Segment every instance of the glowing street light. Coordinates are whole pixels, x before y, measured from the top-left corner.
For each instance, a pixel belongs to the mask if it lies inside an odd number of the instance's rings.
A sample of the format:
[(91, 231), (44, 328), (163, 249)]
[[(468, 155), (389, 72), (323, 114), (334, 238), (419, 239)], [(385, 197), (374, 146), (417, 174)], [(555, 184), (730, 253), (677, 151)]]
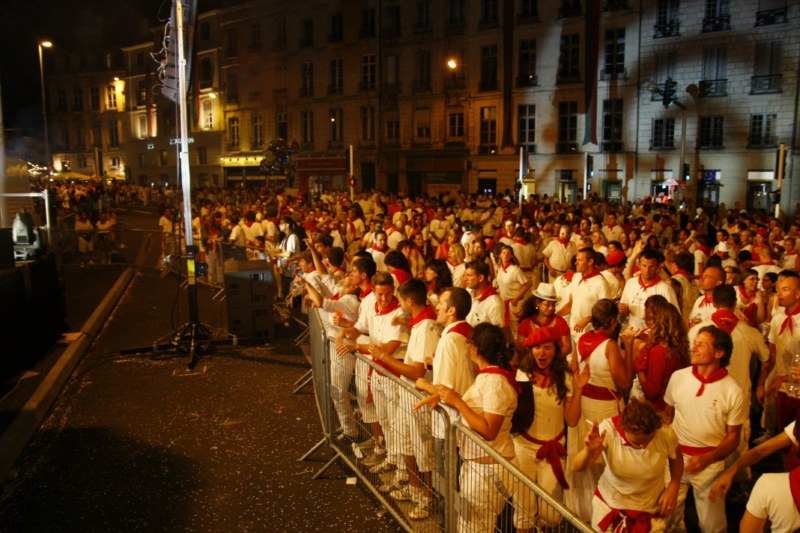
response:
[(48, 129), (46, 97), (44, 79), (43, 56), (43, 48), (49, 48), (53, 47), (53, 42), (46, 40), (38, 42), (39, 67), (40, 71), (41, 91), (42, 109), (44, 130), (44, 136), (46, 159), (46, 166), (50, 168), (51, 162), (50, 155)]

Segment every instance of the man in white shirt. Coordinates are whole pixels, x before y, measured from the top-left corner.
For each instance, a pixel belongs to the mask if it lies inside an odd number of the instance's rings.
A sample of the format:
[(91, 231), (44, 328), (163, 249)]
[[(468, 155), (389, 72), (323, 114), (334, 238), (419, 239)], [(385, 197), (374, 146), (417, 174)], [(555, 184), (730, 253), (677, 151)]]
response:
[(505, 308), (502, 300), (492, 285), (489, 278), (489, 266), (483, 261), (474, 261), (467, 264), (464, 275), (465, 286), (472, 293), (472, 307), (466, 319), (472, 327), (482, 322), (488, 322), (505, 329)]
[(646, 327), (644, 317), (645, 302), (650, 296), (657, 295), (663, 296), (680, 311), (676, 295), (671, 285), (661, 279), (659, 274), (661, 265), (661, 254), (654, 249), (645, 249), (639, 256), (640, 274), (627, 280), (618, 306), (621, 317), (629, 316), (629, 326), (641, 330)]
[(700, 286), (701, 294), (695, 302), (689, 317), (687, 319), (687, 324), (689, 328), (698, 323), (710, 320), (711, 315), (717, 310), (713, 302), (713, 290), (718, 286), (724, 284), (726, 275), (723, 269), (717, 266), (708, 266), (703, 272), (700, 279)]

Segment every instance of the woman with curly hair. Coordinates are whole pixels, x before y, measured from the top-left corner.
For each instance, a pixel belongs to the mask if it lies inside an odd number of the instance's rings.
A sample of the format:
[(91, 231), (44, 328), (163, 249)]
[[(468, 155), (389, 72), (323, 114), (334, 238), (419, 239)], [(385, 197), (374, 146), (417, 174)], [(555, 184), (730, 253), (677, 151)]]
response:
[[(563, 491), (569, 488), (564, 474), (566, 464), (565, 425), (574, 426), (579, 422), (582, 390), (589, 378), (588, 369), (574, 379), (566, 358), (562, 353), (560, 346), (561, 334), (548, 327), (541, 327), (534, 330), (524, 342), (527, 351), (517, 371), (517, 379), (523, 389), (518, 399), (518, 407), (513, 419), (512, 430), (519, 468), (557, 500), (563, 502)], [(539, 505), (534, 500), (535, 496), (521, 484), (513, 500), (518, 504), (536, 510), (534, 519), (540, 527), (560, 522), (560, 516), (548, 505)], [(534, 523), (516, 523), (518, 532), (531, 531)]]
[(622, 340), (626, 350), (626, 356), (633, 361), (633, 366), (636, 376), (631, 393), (635, 397), (652, 405), (657, 412), (662, 413), (666, 406), (663, 396), (672, 373), (687, 366), (689, 362), (689, 344), (686, 327), (679, 311), (661, 295), (652, 295), (645, 302), (644, 320), (647, 328), (639, 333), (631, 328), (622, 333)]
[(432, 259), (427, 262), (424, 274), (424, 280), (428, 289), (428, 302), (435, 307), (438, 303), (440, 294), (447, 288), (453, 285), (451, 273), (446, 261), (442, 259)]

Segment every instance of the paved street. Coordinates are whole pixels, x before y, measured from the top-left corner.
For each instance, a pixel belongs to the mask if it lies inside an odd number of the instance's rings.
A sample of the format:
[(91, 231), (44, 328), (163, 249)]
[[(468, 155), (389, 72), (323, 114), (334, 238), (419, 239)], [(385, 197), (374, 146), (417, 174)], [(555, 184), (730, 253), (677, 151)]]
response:
[[(272, 346), (221, 346), (211, 355), (203, 356), (194, 371), (187, 370), (188, 358), (169, 353), (121, 355), (120, 350), (149, 345), (187, 321), (187, 297), (174, 273), (163, 277), (157, 267), (158, 245), (149, 246), (141, 266), (111, 317), (0, 490), (0, 531), (396, 531), (391, 518), (379, 516), (378, 509), (358, 485), (347, 485), (347, 473), (335, 465), (318, 481), (310, 478), (332, 455), (323, 447), (304, 463), (297, 459), (322, 437), (312, 389), (292, 394), (292, 384), (309, 368), (294, 340), (294, 331), (285, 332)], [(87, 316), (122, 269), (102, 266), (85, 272), (70, 266), (66, 271), (69, 318)], [(200, 321), (220, 329), (225, 323), (225, 304), (212, 300), (213, 291), (200, 287)], [(145, 220), (155, 227), (155, 218), (132, 214), (124, 219), (141, 226)]]

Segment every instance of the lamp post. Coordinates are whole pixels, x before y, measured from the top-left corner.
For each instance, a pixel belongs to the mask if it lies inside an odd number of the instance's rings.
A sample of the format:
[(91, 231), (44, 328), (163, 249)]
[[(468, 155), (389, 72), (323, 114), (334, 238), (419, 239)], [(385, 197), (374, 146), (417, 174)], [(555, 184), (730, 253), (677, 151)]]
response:
[(43, 48), (51, 48), (54, 44), (50, 41), (45, 40), (38, 43), (39, 68), (40, 70), (41, 94), (44, 134), (46, 165), (48, 168), (51, 166), (48, 131), (47, 115), (46, 96), (44, 79), (43, 56)]

